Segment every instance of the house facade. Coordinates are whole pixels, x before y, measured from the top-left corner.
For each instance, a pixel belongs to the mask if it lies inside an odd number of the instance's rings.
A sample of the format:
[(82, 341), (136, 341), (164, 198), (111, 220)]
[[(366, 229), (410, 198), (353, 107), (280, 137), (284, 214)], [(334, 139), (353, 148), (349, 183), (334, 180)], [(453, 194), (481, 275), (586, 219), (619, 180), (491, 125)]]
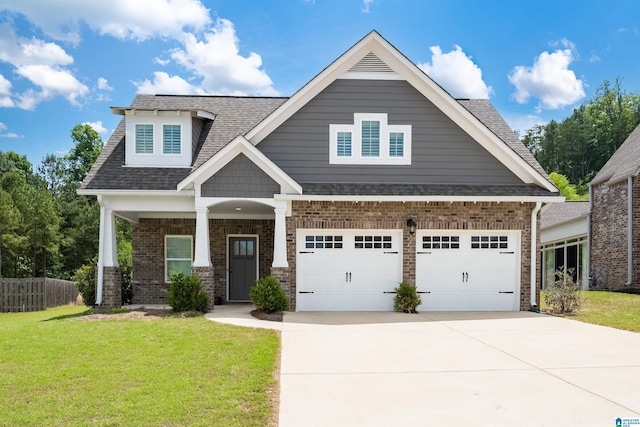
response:
[(120, 306), (119, 270), (115, 250), (115, 216), (133, 221), (133, 303), (146, 304), (166, 303), (168, 273), (175, 270), (198, 274), (213, 303), (247, 302), (249, 289), (257, 278), (270, 274), (277, 277), (290, 298), (292, 311), (365, 311), (392, 310), (393, 290), (401, 281), (416, 285), (424, 300), (420, 310), (527, 310), (537, 305), (538, 213), (543, 203), (564, 201), (544, 172), (488, 100), (455, 100), (374, 30), (289, 98), (137, 95), (130, 106), (111, 109), (124, 117), (81, 187), (80, 194), (97, 194), (101, 209), (98, 302), (105, 306)]
[(640, 169), (640, 125), (629, 136), (589, 184), (591, 205), (590, 210), (590, 261), (591, 289), (623, 290), (628, 289), (640, 289), (640, 183), (638, 177)]

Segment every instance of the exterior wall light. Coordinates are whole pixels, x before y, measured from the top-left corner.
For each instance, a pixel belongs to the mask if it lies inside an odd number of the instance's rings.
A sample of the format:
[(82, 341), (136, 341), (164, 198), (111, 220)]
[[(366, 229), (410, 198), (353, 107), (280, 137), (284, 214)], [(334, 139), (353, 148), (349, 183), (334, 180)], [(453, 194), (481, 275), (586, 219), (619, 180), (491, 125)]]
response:
[(410, 219), (407, 219), (406, 224), (409, 229), (409, 234), (411, 235), (415, 234), (417, 224), (416, 223), (412, 218), (408, 218)]

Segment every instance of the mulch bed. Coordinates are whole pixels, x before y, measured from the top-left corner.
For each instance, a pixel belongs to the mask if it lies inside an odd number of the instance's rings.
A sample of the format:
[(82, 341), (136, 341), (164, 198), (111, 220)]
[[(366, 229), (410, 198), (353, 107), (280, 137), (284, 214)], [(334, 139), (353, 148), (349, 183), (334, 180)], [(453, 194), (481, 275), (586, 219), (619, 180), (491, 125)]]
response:
[(67, 319), (71, 321), (86, 321), (86, 322), (107, 320), (126, 319), (149, 320), (153, 320), (165, 317), (188, 317), (201, 316), (202, 313), (187, 312), (181, 313), (176, 313), (171, 310), (147, 309), (141, 310), (134, 310), (123, 313), (98, 313), (75, 317)]
[(272, 313), (268, 313), (263, 310), (259, 309), (254, 309), (250, 314), (254, 317), (261, 320), (273, 321), (277, 321), (282, 322), (283, 318), (283, 312), (281, 311), (277, 311)]

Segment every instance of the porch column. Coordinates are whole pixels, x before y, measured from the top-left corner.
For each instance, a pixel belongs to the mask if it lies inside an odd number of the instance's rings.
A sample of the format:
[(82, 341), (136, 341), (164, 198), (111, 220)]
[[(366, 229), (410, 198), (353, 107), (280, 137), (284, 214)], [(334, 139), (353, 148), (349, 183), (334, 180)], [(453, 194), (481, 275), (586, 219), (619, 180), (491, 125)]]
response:
[(121, 282), (120, 271), (117, 256), (115, 217), (113, 210), (107, 208), (101, 200), (99, 200), (101, 208), (100, 211), (100, 230), (99, 249), (97, 270), (97, 277), (96, 304), (108, 308), (121, 307)]
[(275, 216), (274, 245), (274, 249), (272, 267), (289, 267), (288, 263), (287, 254), (286, 227), (286, 205), (281, 205), (274, 208)]
[(196, 208), (196, 220), (195, 253), (193, 263), (193, 267), (211, 267), (210, 245), (208, 217), (208, 208), (204, 207), (205, 208)]

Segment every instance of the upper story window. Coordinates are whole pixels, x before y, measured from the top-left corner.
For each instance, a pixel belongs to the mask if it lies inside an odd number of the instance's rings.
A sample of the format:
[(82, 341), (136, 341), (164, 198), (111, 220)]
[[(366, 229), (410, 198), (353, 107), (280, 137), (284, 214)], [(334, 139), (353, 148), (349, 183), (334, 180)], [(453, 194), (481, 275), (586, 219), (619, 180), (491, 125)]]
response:
[(154, 130), (152, 124), (135, 124), (135, 154), (153, 154), (154, 141), (153, 136)]
[(354, 124), (330, 124), (330, 164), (373, 164), (406, 165), (411, 164), (411, 135), (412, 129), (411, 125), (394, 125), (388, 124), (388, 118), (386, 113), (354, 113)]
[(163, 154), (181, 154), (181, 125), (163, 125)]

